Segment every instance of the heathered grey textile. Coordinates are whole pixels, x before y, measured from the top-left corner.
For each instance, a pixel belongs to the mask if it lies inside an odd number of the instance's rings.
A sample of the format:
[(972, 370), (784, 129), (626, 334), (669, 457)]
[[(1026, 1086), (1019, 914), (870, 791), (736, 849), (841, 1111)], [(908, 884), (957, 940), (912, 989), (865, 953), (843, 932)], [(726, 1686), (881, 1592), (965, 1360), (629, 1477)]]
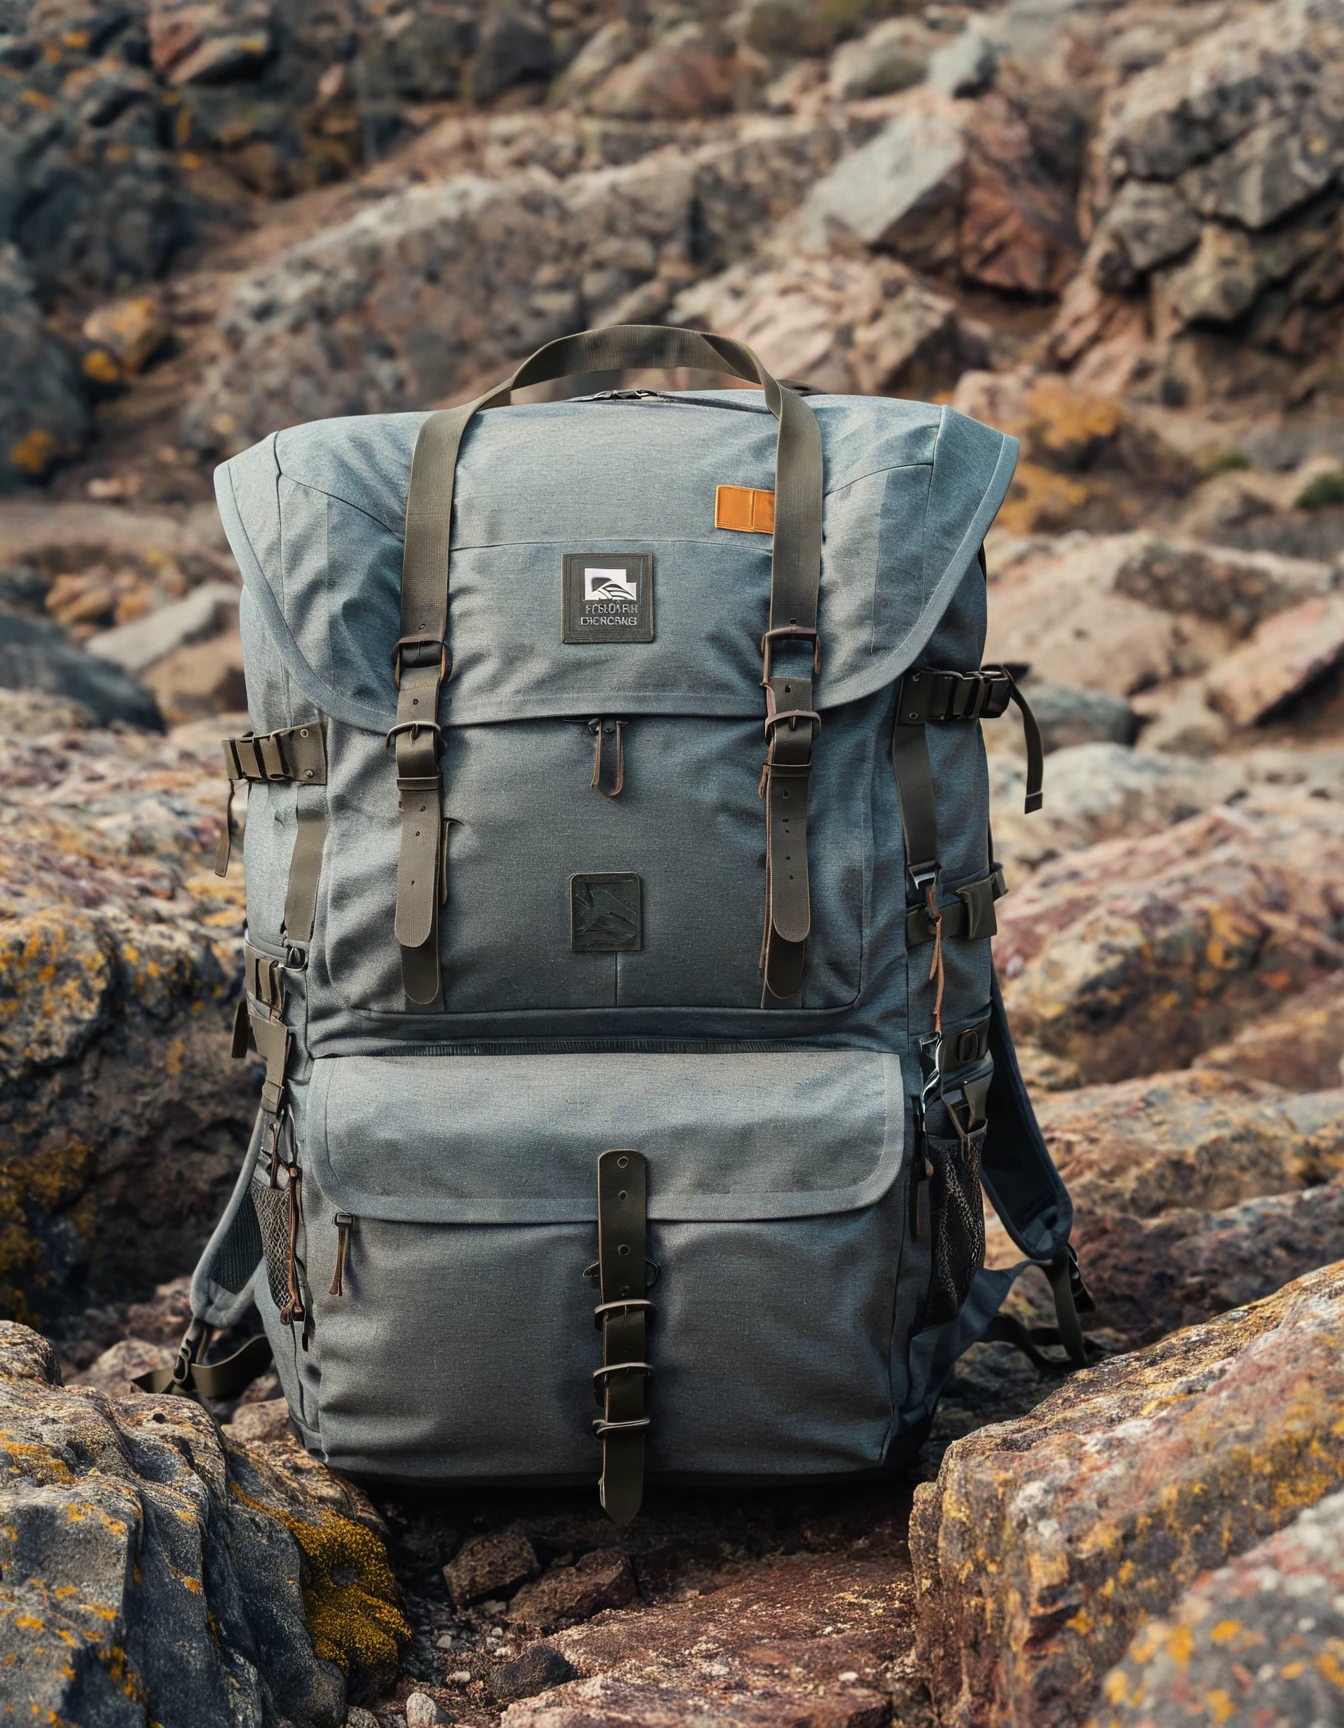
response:
[[(769, 619), (770, 537), (714, 527), (717, 486), (772, 487), (776, 423), (749, 391), (512, 407), (477, 417), (465, 437), (455, 483), (442, 770), (447, 833), (439, 1005), (408, 1007), (392, 928), (400, 826), (391, 727), (405, 496), (419, 413), (323, 422), (278, 433), (223, 466), (215, 478), (222, 516), (246, 583), (241, 615), (252, 721), (259, 732), (317, 720), (327, 741), (326, 837), (312, 941), (297, 943), (282, 925), (296, 806), (292, 784), (253, 785), (246, 832), (249, 940), (285, 966), (291, 1050), (283, 1156), (304, 1173), (295, 1264), (307, 1321), (281, 1325), (275, 1267), (252, 1286), (304, 1442), (341, 1470), (425, 1480), (591, 1479), (598, 1465), (593, 1396), (597, 1154), (636, 1147), (648, 1162), (649, 1257), (656, 1265), (647, 1469), (667, 1478), (810, 1476), (874, 1469), (898, 1458), (922, 1428), (955, 1353), (984, 1327), (1002, 1295), (1000, 1276), (980, 1275), (958, 1323), (919, 1331), (930, 1270), (929, 1227), (912, 1231), (912, 1126), (935, 997), (928, 946), (906, 951), (908, 885), (889, 749), (898, 676), (912, 664), (978, 667), (986, 619), (978, 549), (1011, 480), (1016, 442), (944, 408), (880, 399), (813, 397), (825, 458), (819, 681), (808, 821), (812, 920), (803, 990), (791, 1004), (762, 1006), (759, 966), (764, 897), (762, 634)], [(562, 642), (561, 577), (565, 553), (652, 555), (654, 640), (617, 644)], [(927, 728), (938, 803), (943, 903), (989, 868), (987, 774), (978, 726)], [(638, 875), (643, 926), (636, 950), (586, 954), (570, 947), (571, 876)], [(989, 942), (944, 944), (946, 1026), (978, 1021), (991, 998)], [(623, 719), (625, 785), (610, 801), (590, 789), (594, 719)], [(255, 1146), (234, 1202), (275, 1221), (282, 1201)], [(1031, 1248), (1054, 1254), (1068, 1237), (1067, 1197), (1047, 1170), (1055, 1227), (1036, 1226)], [(211, 1320), (234, 1317), (233, 1297), (209, 1278), (208, 1254), (194, 1286)], [(331, 1295), (341, 1218), (348, 1240), (340, 1294)]]

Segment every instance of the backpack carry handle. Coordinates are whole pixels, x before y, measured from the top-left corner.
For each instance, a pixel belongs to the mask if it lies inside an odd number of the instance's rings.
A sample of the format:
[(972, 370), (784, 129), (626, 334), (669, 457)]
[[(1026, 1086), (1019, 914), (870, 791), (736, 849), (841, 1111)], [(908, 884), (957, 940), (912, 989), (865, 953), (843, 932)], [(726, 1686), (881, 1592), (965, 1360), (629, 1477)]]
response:
[[(395, 922), (407, 1002), (427, 1007), (439, 999), (438, 911), (441, 895), (442, 793), (438, 759), (443, 742), (436, 723), (442, 686), (452, 674), (445, 643), (448, 619), (452, 509), (456, 466), (463, 437), (475, 414), (509, 403), (514, 389), (582, 372), (693, 367), (728, 373), (761, 386), (778, 425), (771, 591), (767, 643), (782, 633), (810, 638), (815, 648), (822, 545), (823, 455), (820, 427), (808, 403), (773, 377), (749, 347), (723, 336), (672, 327), (625, 325), (561, 336), (536, 351), (503, 383), (467, 404), (429, 414), (416, 439), (407, 497), (399, 637), (392, 656), (398, 696), (397, 723), (387, 737), (395, 743), (402, 821)], [(763, 963), (769, 997), (780, 1000), (796, 995), (810, 915), (806, 867), (776, 876), (767, 866), (767, 921)], [(771, 726), (770, 765), (787, 755), (798, 758), (787, 765), (795, 774), (808, 772), (813, 723), (793, 716), (813, 709), (811, 676), (792, 675), (789, 700), (783, 700), (783, 675), (774, 675), (767, 659), (764, 669), (768, 713), (791, 723)], [(795, 852), (806, 858), (806, 787), (800, 783), (789, 807)], [(767, 833), (779, 827), (767, 787)]]

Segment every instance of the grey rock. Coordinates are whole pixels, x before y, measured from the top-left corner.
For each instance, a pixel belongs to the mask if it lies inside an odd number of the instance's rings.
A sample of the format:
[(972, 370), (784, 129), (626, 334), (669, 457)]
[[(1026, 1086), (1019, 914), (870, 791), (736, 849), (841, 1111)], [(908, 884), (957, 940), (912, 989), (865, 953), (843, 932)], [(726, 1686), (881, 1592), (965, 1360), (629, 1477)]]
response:
[(1203, 224), (1179, 191), (1167, 183), (1132, 180), (1125, 183), (1098, 226), (1088, 249), (1087, 266), (1095, 279), (1107, 292), (1122, 292), (1132, 287), (1143, 275), (1189, 251), (1199, 238)]
[(537, 1695), (576, 1678), (578, 1671), (559, 1651), (543, 1643), (534, 1645), (495, 1671), (490, 1682), (492, 1692), (498, 1701), (507, 1702)]
[(994, 43), (972, 25), (934, 52), (929, 62), (927, 78), (933, 88), (951, 97), (964, 97), (978, 94), (993, 82), (999, 55)]
[[(5, 356), (0, 378), (0, 494), (41, 479), (56, 460), (79, 452), (92, 429), (90, 411), (81, 379), (63, 343), (46, 324), (39, 309), (31, 276), (14, 245), (0, 243), (0, 349)], [(0, 142), (0, 175), (4, 147)]]
[[(837, 20), (813, 0), (745, 0), (730, 16), (728, 22), (729, 31), (746, 46), (767, 54), (800, 55), (824, 54), (833, 46), (837, 31)], [(850, 13), (866, 10), (860, 2)]]
[(1298, 1725), (1325, 1724), (1338, 1716), (1340, 1651), (1344, 1648), (1344, 1492), (1335, 1492), (1299, 1514), (1296, 1520), (1220, 1568), (1201, 1577), (1164, 1614), (1139, 1630), (1123, 1660), (1101, 1682), (1096, 1719), (1111, 1728), (1185, 1728), (1192, 1720), (1192, 1702), (1208, 1719), (1241, 1717), (1248, 1721)]
[(1336, 585), (1336, 573), (1329, 562), (1294, 558), (1268, 552), (1242, 551), (1190, 541), (1148, 535), (1137, 537), (1118, 563), (1113, 580), (1113, 591), (1168, 612), (1185, 613), (1221, 623), (1241, 638), (1266, 618), (1310, 598), (1331, 593)]
[(153, 696), (122, 668), (88, 654), (73, 646), (58, 624), (0, 611), (0, 689), (41, 691), (49, 695), (69, 698), (82, 704), (102, 726), (117, 722), (160, 731), (163, 723)]
[(465, 5), (441, 4), (405, 7), (383, 13), (373, 24), (365, 40), (360, 68), (367, 87), (375, 97), (397, 101), (451, 99), (461, 94), (468, 66), (477, 43), (477, 28), (472, 8)]
[(1344, 156), (1344, 136), (1338, 122), (1310, 104), (1292, 116), (1277, 116), (1243, 135), (1234, 145), (1179, 177), (1184, 199), (1204, 216), (1235, 221), (1253, 230), (1265, 227), (1317, 194), (1331, 181)]
[(211, 582), (201, 585), (179, 601), (166, 605), (131, 623), (93, 635), (86, 643), (87, 652), (135, 675), (145, 671), (174, 650), (216, 635), (239, 602), (239, 590), (225, 582)]
[(1127, 701), (1109, 692), (1055, 684), (1029, 684), (1025, 691), (1040, 726), (1046, 751), (1051, 752), (1071, 746), (1097, 742), (1132, 745), (1138, 730), (1138, 716)]
[(471, 95), (476, 102), (489, 102), (513, 86), (526, 81), (547, 79), (555, 68), (555, 58), (544, 14), (538, 7), (526, 5), (504, 5), (485, 9), (476, 50), (471, 62), (469, 77)]
[(23, 1326), (0, 1323), (0, 1415), (7, 1466), (0, 1536), (8, 1610), (0, 1627), (0, 1702), (7, 1711), (105, 1728), (153, 1718), (167, 1728), (236, 1728), (239, 1722), (289, 1721), (297, 1728), (334, 1728), (344, 1720), (344, 1681), (337, 1665), (317, 1657), (304, 1620), (304, 1560), (295, 1533), (322, 1523), (310, 1493), (239, 1448), (226, 1448), (206, 1411), (186, 1399), (142, 1398), (119, 1401), (92, 1390), (62, 1390), (49, 1344)]
[(874, 249), (892, 251), (918, 268), (936, 268), (950, 263), (956, 254), (958, 204), (966, 166), (966, 145), (961, 124), (938, 108), (920, 107), (900, 112), (874, 140), (844, 157), (809, 193), (800, 211), (804, 245), (822, 252), (837, 239), (855, 241)]
[(832, 57), (828, 82), (832, 96), (841, 101), (881, 95), (903, 90), (920, 82), (925, 76), (937, 38), (921, 24), (911, 19), (896, 18), (883, 22), (863, 36), (840, 46)]
[(408, 1695), (404, 1708), (406, 1728), (443, 1728), (450, 1720), (449, 1716), (430, 1695), (422, 1691), (415, 1691)]

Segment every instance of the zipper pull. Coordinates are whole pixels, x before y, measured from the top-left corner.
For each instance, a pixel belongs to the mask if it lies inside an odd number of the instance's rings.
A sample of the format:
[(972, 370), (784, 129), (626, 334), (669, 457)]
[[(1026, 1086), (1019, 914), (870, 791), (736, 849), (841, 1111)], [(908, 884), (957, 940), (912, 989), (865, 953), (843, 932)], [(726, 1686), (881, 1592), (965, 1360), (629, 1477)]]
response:
[(329, 1293), (333, 1296), (339, 1297), (343, 1295), (344, 1276), (348, 1258), (351, 1230), (354, 1220), (352, 1215), (347, 1212), (337, 1211), (334, 1216), (334, 1221), (338, 1234), (338, 1245), (335, 1270)]

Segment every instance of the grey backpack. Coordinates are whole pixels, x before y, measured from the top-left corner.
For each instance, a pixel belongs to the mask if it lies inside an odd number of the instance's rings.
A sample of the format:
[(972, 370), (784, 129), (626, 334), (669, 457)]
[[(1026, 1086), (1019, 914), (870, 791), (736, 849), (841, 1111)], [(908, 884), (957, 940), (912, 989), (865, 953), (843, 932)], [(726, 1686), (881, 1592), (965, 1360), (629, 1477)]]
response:
[[(1013, 475), (1016, 441), (943, 407), (785, 388), (741, 344), (688, 331), (622, 326), (549, 343), (500, 388), (462, 408), (323, 421), (273, 435), (218, 469), (218, 505), (246, 583), (241, 612), (253, 732), (224, 744), (229, 781), (247, 785), (245, 986), (233, 1051), (265, 1062), (261, 1110), (236, 1190), (193, 1278), (194, 1325), (160, 1387), (221, 1396), (272, 1352), (299, 1435), (339, 1471), (430, 1483), (599, 1481), (604, 1506), (622, 1523), (638, 1509), (644, 1480), (739, 1482), (880, 1473), (909, 1459), (957, 1354), (984, 1335), (1084, 1358), (1069, 1201), (1037, 1129), (1017, 1068), (989, 953), (1003, 877), (992, 856), (981, 725), (1020, 696), (1010, 668), (980, 665), (986, 610), (981, 545)], [(708, 367), (763, 387), (701, 393), (610, 390), (582, 399), (509, 406), (511, 389), (567, 375), (648, 367)], [(1061, 1325), (1030, 1332), (995, 1315), (1015, 1272), (985, 1272), (981, 1183), (1021, 1252), (1050, 1273)], [(266, 1333), (224, 1364), (203, 1362), (208, 1329), (233, 1326), (254, 1299)], [(1039, 802), (1040, 742), (1026, 704), (1029, 805)]]

